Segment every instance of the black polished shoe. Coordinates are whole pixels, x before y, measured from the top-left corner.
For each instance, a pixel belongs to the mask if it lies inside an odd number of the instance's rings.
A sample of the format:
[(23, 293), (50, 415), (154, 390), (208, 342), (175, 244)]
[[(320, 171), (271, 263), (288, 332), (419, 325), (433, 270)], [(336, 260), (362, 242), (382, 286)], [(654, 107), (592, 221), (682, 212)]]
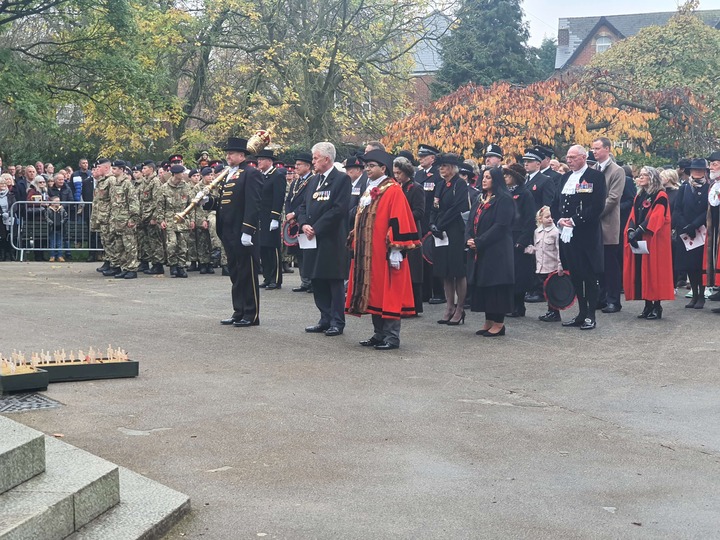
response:
[(102, 273), (110, 269), (111, 268), (110, 265), (109, 261), (105, 261), (101, 267), (96, 268), (96, 271)]
[(695, 306), (698, 300), (697, 298), (693, 298), (685, 305), (685, 309), (686, 308), (692, 309), (696, 307)]
[(581, 331), (582, 330), (588, 330), (596, 328), (596, 321), (592, 319), (586, 318), (580, 326)]
[(125, 274), (124, 279), (136, 279), (137, 277), (137, 272), (135, 271), (127, 271)]
[(276, 284), (278, 283), (269, 283), (265, 288), (268, 290), (272, 290), (281, 289), (282, 287), (283, 286)]
[(122, 271), (114, 275), (114, 278), (117, 279), (124, 279), (127, 274), (127, 271)]
[(504, 326), (497, 332), (492, 332), (489, 330), (485, 331), (482, 335), (485, 337), (495, 337), (504, 336), (506, 333), (506, 327)]
[(331, 337), (340, 335), (343, 333), (343, 329), (338, 328), (340, 327), (330, 326), (324, 333), (325, 335)]
[(711, 301), (720, 301), (720, 289), (717, 290), (717, 291), (710, 295), (707, 299)]
[(263, 282), (259, 284), (259, 288), (261, 288), (263, 289), (268, 287), (269, 283), (265, 282)]
[(254, 320), (256, 321), (252, 321), (245, 319), (241, 319), (241, 320), (234, 322), (233, 325), (235, 327), (243, 327), (258, 326), (259, 324), (259, 319)]
[(703, 309), (705, 304), (705, 298), (703, 297), (699, 297), (701, 298), (698, 298), (694, 306), (694, 309)]
[(296, 287), (291, 290), (294, 292), (306, 292), (310, 290), (310, 288), (302, 286), (298, 287)]
[(603, 310), (608, 306), (607, 302), (602, 301), (598, 301), (596, 305), (596, 310)]
[(242, 319), (237, 319), (232, 317), (230, 318), (221, 320), (220, 323), (222, 325), (232, 325), (236, 322), (238, 322)]
[(399, 345), (397, 345), (389, 343), (384, 342), (376, 345), (374, 347), (375, 350), (390, 350), (399, 349)]
[(109, 277), (114, 276), (120, 273), (122, 268), (118, 267), (111, 267), (106, 270), (102, 272), (103, 276)]
[(305, 328), (305, 332), (310, 333), (323, 333), (330, 328), (330, 327), (318, 324), (319, 325), (309, 326)]
[(652, 313), (653, 309), (653, 308), (652, 304), (650, 304), (645, 306), (642, 312), (636, 317), (640, 319), (645, 319)]
[(366, 347), (379, 345), (384, 343), (384, 342), (373, 337), (370, 338), (359, 342), (360, 345)]
[(620, 312), (622, 307), (618, 304), (609, 303), (600, 311), (607, 314)]
[(528, 303), (538, 303), (545, 302), (545, 299), (543, 295), (539, 293), (529, 293), (525, 295), (524, 301)]
[(583, 325), (585, 320), (585, 318), (583, 317), (577, 316), (567, 321), (562, 322), (562, 326), (565, 327), (579, 327)]
[(547, 313), (538, 317), (539, 320), (545, 322), (557, 322), (561, 321), (561, 318), (559, 313), (554, 311), (548, 311)]
[(446, 303), (446, 299), (442, 298), (436, 298), (432, 297), (428, 302), (429, 304), (434, 305)]
[(517, 310), (506, 314), (506, 317), (516, 318), (525, 316), (525, 312), (524, 310), (520, 311), (521, 310)]
[(657, 320), (662, 319), (662, 315), (663, 309), (661, 306), (657, 306), (652, 308), (651, 312), (647, 315), (646, 319), (649, 320)]

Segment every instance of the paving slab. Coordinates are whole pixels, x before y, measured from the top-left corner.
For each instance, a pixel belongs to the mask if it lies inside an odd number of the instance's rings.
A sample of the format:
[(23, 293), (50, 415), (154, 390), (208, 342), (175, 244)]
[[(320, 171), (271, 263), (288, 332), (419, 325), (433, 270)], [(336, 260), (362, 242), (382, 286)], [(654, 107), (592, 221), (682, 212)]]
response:
[(41, 432), (29, 428), (21, 424), (4, 417), (0, 416), (0, 454), (0, 494), (10, 489), (40, 473), (45, 469), (45, 451), (44, 436)]
[[(229, 278), (191, 274), (187, 280), (144, 277), (130, 281), (101, 278), (90, 264), (2, 264), (6, 300), (15, 315), (6, 321), (2, 347), (22, 350), (122, 346), (141, 364), (138, 379), (53, 384), (46, 393), (66, 407), (11, 416), (46, 433), (63, 432), (67, 441), (191, 496), (194, 510), (167, 537), (172, 539), (283, 538), (716, 538), (720, 516), (720, 413), (719, 318), (708, 310), (684, 310), (684, 298), (666, 303), (662, 321), (637, 320), (642, 303), (627, 302), (620, 313), (598, 316), (598, 330), (587, 332), (538, 321), (546, 306), (530, 303), (527, 318), (507, 320), (507, 337), (493, 340), (475, 336), (483, 317), (469, 313), (464, 326), (450, 328), (436, 324), (445, 306), (428, 306), (421, 318), (403, 321), (401, 350), (381, 353), (356, 344), (371, 334), (370, 318), (350, 318), (342, 337), (304, 334), (303, 328), (318, 321), (312, 295), (290, 291), (299, 284), (298, 274), (288, 275), (282, 290), (261, 292), (261, 326), (247, 329), (220, 327), (219, 320), (230, 315)], [(40, 326), (44, 332), (23, 331)]]

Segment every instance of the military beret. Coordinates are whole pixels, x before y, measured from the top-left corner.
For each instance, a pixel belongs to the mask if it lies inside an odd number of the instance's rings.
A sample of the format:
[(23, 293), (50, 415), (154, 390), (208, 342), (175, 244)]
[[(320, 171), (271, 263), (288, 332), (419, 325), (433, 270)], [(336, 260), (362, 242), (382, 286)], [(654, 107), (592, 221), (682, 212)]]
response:
[(213, 173), (213, 169), (210, 167), (203, 167), (201, 171), (201, 175), (204, 176), (205, 176), (209, 175)]
[(170, 172), (173, 174), (177, 174), (184, 173), (185, 169), (183, 165), (177, 164), (176, 165), (172, 165), (170, 168)]
[(146, 160), (142, 162), (142, 166), (149, 166), (156, 167), (156, 165), (154, 161), (152, 160)]
[(197, 169), (191, 169), (188, 174), (189, 174), (190, 178), (191, 177), (197, 174), (200, 174), (200, 171)]
[(112, 163), (113, 168), (114, 167), (120, 168), (124, 168), (128, 165), (127, 164), (124, 160), (117, 160)]
[(180, 154), (172, 154), (168, 159), (169, 162), (172, 163), (176, 161), (183, 161), (183, 156)]

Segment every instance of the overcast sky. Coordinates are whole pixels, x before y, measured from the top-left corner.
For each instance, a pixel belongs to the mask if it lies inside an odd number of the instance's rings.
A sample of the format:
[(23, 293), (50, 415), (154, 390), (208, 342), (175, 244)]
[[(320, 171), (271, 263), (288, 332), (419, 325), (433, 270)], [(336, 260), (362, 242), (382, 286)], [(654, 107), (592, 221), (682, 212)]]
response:
[[(529, 23), (531, 36), (529, 44), (533, 46), (539, 46), (545, 36), (557, 39), (558, 18), (561, 18), (625, 14), (630, 13), (642, 13), (672, 11), (676, 11), (680, 0), (604, 0), (600, 2), (579, 2), (575, 0), (523, 0), (523, 6), (526, 18)], [(720, 0), (700, 0), (700, 10), (713, 9), (720, 9)]]

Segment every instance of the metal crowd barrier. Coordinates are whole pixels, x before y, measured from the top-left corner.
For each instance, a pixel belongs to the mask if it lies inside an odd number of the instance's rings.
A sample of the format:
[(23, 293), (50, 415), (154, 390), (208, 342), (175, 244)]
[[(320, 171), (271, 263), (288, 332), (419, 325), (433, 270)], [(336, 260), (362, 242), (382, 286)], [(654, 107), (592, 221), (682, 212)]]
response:
[(92, 211), (92, 202), (65, 201), (58, 204), (63, 208), (59, 216), (51, 201), (16, 201), (8, 211), (12, 220), (11, 239), (11, 246), (19, 252), (19, 261), (24, 260), (24, 252), (50, 251), (50, 257), (64, 257), (74, 251), (102, 251), (99, 235), (89, 231), (90, 216)]

